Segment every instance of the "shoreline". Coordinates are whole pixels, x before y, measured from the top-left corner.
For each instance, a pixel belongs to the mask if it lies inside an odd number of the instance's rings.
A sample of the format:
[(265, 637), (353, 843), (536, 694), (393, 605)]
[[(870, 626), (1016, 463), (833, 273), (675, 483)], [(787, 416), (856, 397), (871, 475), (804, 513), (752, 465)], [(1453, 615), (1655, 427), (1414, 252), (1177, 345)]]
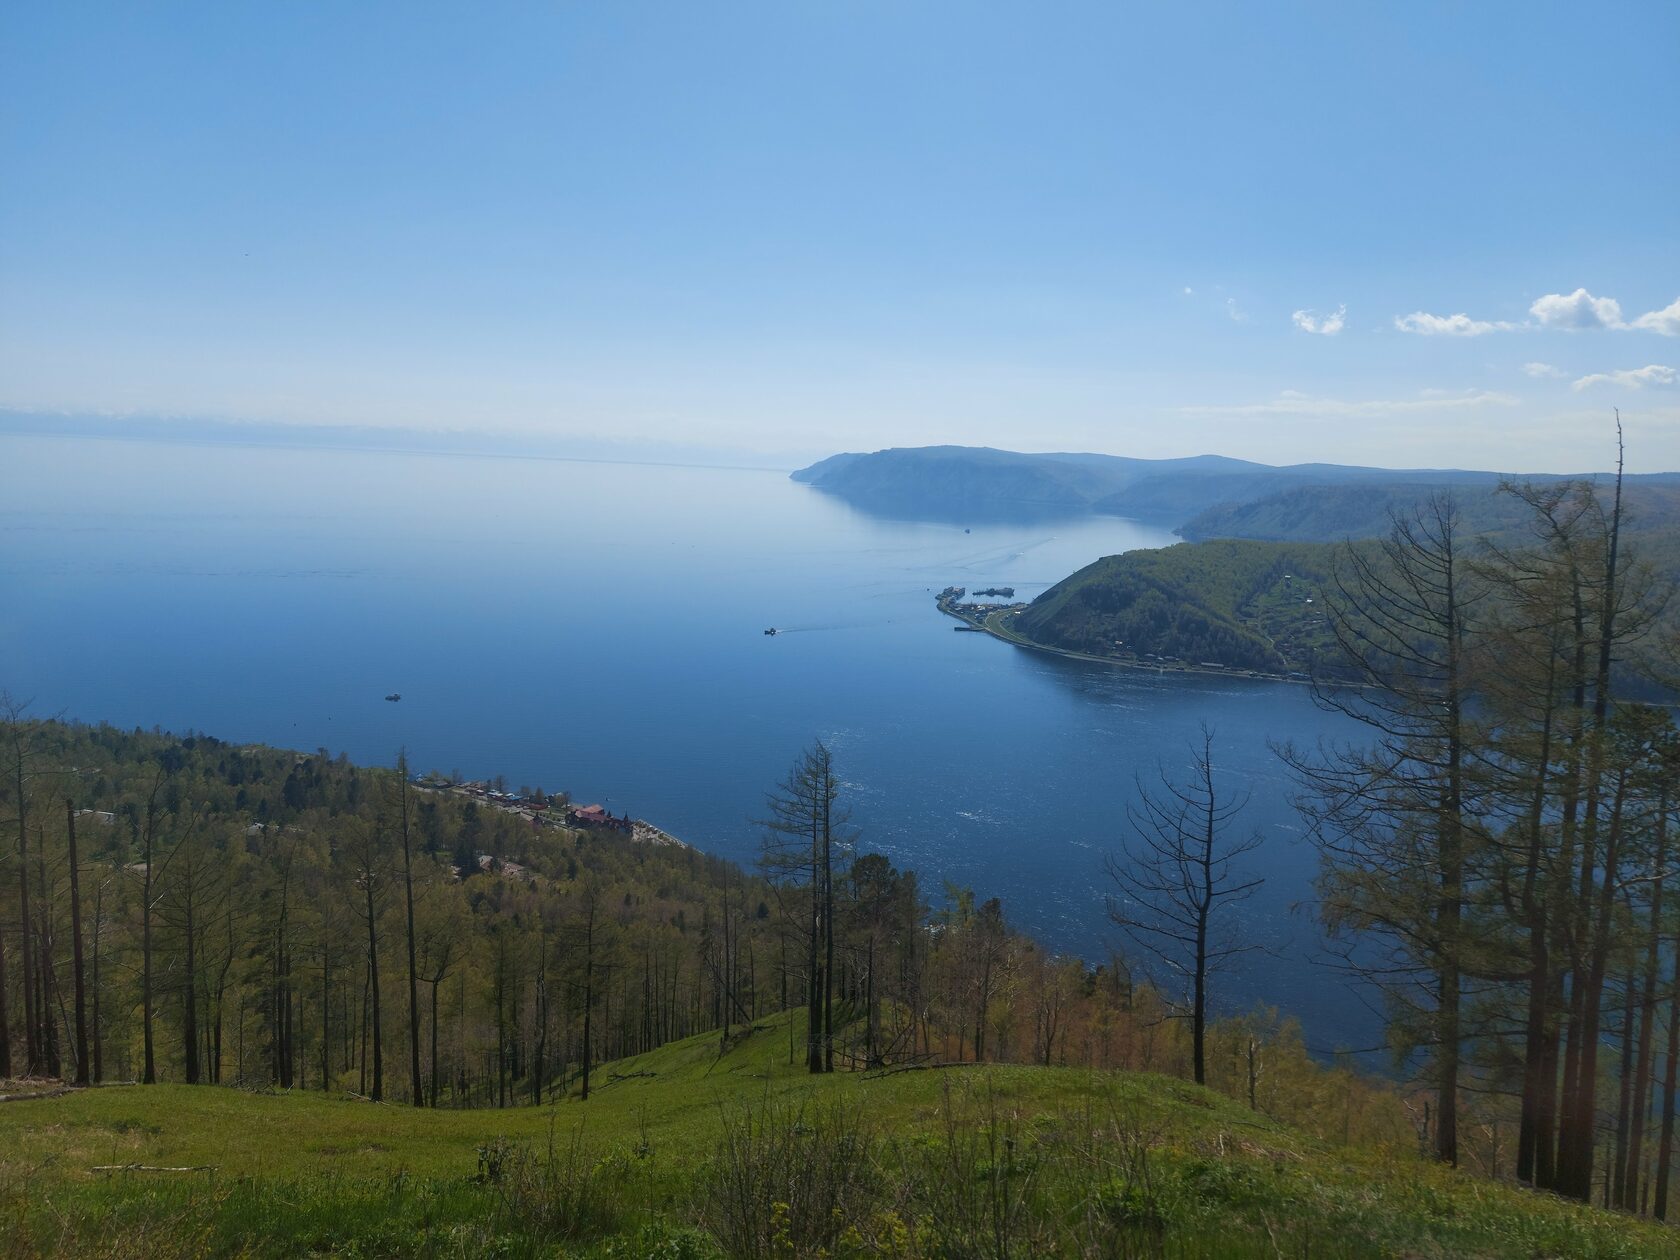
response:
[(1186, 664), (1150, 664), (1095, 655), (1038, 643), (1004, 627), (1003, 619), (1025, 609), (1025, 604), (1002, 606), (978, 619), (958, 611), (954, 601), (942, 596), (936, 599), (936, 605), (941, 613), (1000, 641), (1023, 649), (1082, 662), (1163, 675), (1167, 673), (1192, 674), (1213, 678), (1226, 677), (1304, 685), (1311, 685), (1312, 679), (1291, 677), (1285, 674), (1234, 667), (1209, 668)]
[[(490, 790), (482, 781), (454, 782), (435, 780), (424, 774), (414, 774), (409, 781), (419, 790), (452, 795), (516, 816), (540, 827), (568, 830), (592, 835), (603, 828), (567, 820), (565, 807), (548, 806), (538, 809), (526, 800)], [(694, 847), (655, 824), (640, 818), (629, 820), (629, 826), (619, 832), (628, 842), (672, 846), (689, 849)]]

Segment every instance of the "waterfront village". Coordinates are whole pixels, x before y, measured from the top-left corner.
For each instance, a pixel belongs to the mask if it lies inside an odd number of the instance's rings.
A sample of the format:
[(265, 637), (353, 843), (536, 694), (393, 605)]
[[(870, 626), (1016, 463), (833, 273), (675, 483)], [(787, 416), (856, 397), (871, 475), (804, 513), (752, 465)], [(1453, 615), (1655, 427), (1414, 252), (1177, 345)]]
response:
[[(549, 794), (527, 788), (520, 793), (507, 791), (501, 784), (484, 781), (460, 781), (435, 773), (412, 776), (414, 785), (422, 790), (454, 794), (525, 819), (535, 828), (550, 827), (621, 834), (639, 843), (683, 846), (684, 842), (645, 820), (631, 818), (627, 812), (615, 815), (600, 804), (574, 805), (566, 792)], [(481, 870), (494, 868), (503, 875), (517, 877), (524, 872), (518, 865), (487, 854), (477, 854)]]
[[(1195, 661), (1176, 656), (1136, 650), (1117, 640), (1109, 651), (1101, 656), (1086, 652), (1071, 652), (1037, 643), (1011, 632), (1010, 624), (991, 621), (994, 613), (1016, 618), (1030, 606), (1027, 602), (973, 602), (979, 599), (1014, 599), (1014, 587), (995, 587), (970, 592), (962, 586), (950, 585), (939, 592), (934, 599), (940, 612), (957, 620), (956, 631), (990, 634), (1005, 641), (1061, 655), (1086, 659), (1104, 659), (1120, 664), (1150, 669), (1230, 674), (1248, 677), (1269, 677), (1295, 682), (1310, 682), (1311, 675), (1302, 669), (1273, 672), (1230, 666), (1222, 662), (1207, 660)], [(1293, 588), (1294, 576), (1286, 573), (1282, 580), (1286, 598), (1303, 598)], [(1315, 599), (1307, 595), (1303, 600), (1303, 607), (1312, 608)], [(1324, 624), (1324, 617), (1320, 613), (1315, 619), (1318, 624)]]
[[(631, 819), (627, 813), (614, 815), (599, 804), (573, 806), (567, 793), (548, 794), (529, 789), (517, 794), (485, 781), (458, 781), (435, 772), (410, 776), (412, 785), (419, 790), (457, 795), (527, 820), (534, 829), (547, 827), (620, 834), (637, 843), (686, 846), (684, 842), (645, 820)], [(522, 864), (484, 852), (474, 854), (479, 870), (512, 879), (524, 878), (527, 870)], [(76, 809), (76, 817), (90, 824), (116, 826), (121, 818), (111, 811)], [(246, 828), (247, 836), (257, 836), (279, 824), (255, 823)], [(145, 863), (131, 863), (127, 869), (136, 874), (144, 873)], [(457, 880), (468, 873), (456, 866)], [(302, 830), (296, 827), (285, 827), (289, 831)]]
[[(1027, 607), (1026, 603), (989, 603), (963, 602), (968, 594), (966, 588), (952, 585), (945, 588), (936, 596), (936, 603), (940, 611), (958, 620), (959, 624), (954, 628), (959, 631), (987, 632), (986, 619), (990, 614), (1000, 612), (1017, 612)], [(1014, 587), (995, 587), (973, 592), (975, 598), (990, 597), (1013, 598)]]

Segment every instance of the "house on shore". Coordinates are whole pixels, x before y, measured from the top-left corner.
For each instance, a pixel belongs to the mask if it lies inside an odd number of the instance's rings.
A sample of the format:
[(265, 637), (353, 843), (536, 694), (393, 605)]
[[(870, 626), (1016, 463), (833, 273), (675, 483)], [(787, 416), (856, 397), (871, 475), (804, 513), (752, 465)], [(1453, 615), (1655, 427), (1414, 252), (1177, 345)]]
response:
[(585, 828), (614, 830), (629, 833), (632, 829), (632, 822), (627, 813), (617, 818), (597, 803), (570, 809), (567, 815), (568, 822), (572, 825)]

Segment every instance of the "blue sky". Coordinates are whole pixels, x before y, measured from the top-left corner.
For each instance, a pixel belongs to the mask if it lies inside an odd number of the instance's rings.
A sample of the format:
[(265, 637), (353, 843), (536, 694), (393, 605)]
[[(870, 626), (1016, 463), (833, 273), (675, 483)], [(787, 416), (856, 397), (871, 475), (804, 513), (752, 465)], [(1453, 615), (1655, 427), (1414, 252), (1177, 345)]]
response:
[(477, 429), (815, 457), (833, 450), (946, 441), (1161, 456), (1210, 451), (1258, 459), (1567, 470), (1608, 464), (1610, 408), (1622, 407), (1635, 469), (1680, 468), (1680, 6), (1651, 4), (635, 4), (9, 5), (0, 21), (0, 409)]

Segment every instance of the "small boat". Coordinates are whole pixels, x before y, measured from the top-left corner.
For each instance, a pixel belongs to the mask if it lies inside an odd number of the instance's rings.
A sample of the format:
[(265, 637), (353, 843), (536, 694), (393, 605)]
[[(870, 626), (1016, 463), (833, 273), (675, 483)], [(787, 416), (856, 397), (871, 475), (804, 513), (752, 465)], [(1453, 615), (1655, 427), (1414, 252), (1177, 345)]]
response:
[(393, 692), (385, 696), (384, 699), (389, 702), (399, 702), (402, 698), (401, 694)]
[(778, 634), (778, 630), (773, 627), (764, 630), (764, 634), (767, 636), (774, 636)]

